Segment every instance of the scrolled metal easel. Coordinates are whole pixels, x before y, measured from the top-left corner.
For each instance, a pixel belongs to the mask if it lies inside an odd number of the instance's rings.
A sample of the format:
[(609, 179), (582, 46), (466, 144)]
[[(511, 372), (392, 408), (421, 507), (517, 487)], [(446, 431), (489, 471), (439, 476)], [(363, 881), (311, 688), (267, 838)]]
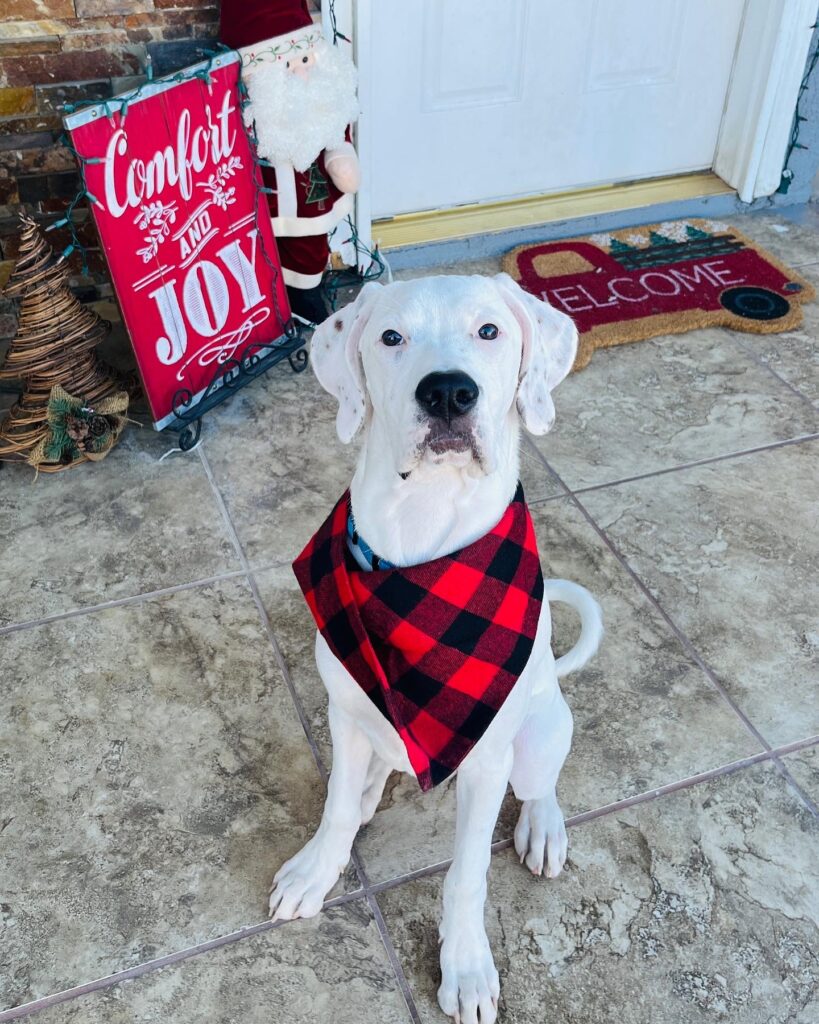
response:
[(231, 358), (220, 364), (219, 369), (199, 399), (189, 389), (183, 388), (176, 392), (173, 402), (174, 419), (164, 429), (177, 432), (179, 448), (184, 452), (192, 450), (199, 441), (204, 414), (286, 358), (294, 372), (302, 373), (308, 365), (308, 354), (305, 345), (304, 328), (300, 322), (292, 318), (286, 322), (284, 334), (275, 342), (253, 344), (247, 347), (238, 358)]

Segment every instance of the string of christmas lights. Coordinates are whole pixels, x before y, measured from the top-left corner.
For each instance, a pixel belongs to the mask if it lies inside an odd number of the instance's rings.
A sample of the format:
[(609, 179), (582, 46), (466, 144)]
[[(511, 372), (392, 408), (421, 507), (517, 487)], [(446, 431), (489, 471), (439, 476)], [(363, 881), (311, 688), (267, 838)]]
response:
[[(793, 170), (789, 167), (789, 163), (795, 150), (807, 150), (809, 147), (799, 141), (801, 125), (809, 120), (803, 113), (803, 101), (810, 84), (811, 77), (819, 60), (819, 43), (818, 41), (807, 61), (805, 72), (800, 84), (791, 135), (783, 164), (782, 178), (777, 192), (781, 194), (787, 194), (795, 176)], [(815, 30), (818, 24), (814, 24), (810, 29)]]
[[(104, 162), (104, 158), (84, 155), (77, 151), (68, 133), (64, 131), (59, 140), (73, 155), (79, 167), (80, 187), (62, 217), (48, 227), (47, 231), (63, 227), (68, 228), (71, 241), (62, 252), (60, 260), (68, 259), (75, 250), (82, 255), (82, 273), (88, 275), (88, 250), (80, 237), (74, 215), (78, 207), (85, 201), (92, 205), (99, 201), (88, 189), (85, 170), (88, 165)], [(350, 217), (348, 217), (349, 235), (348, 242), (353, 246), (357, 258), (369, 259), (368, 269), (361, 274), (357, 269), (331, 270), (325, 277), (324, 290), (334, 310), (338, 292), (343, 288), (378, 278), (385, 272), (386, 266), (376, 247), (372, 251), (361, 240)], [(146, 80), (120, 99), (96, 100), (66, 103), (63, 108), (67, 114), (89, 106), (100, 106), (110, 119), (117, 112), (123, 124), (127, 115), (128, 107), (139, 100), (144, 92), (154, 84), (153, 66), (149, 55), (145, 67)], [(162, 82), (181, 83), (198, 79), (209, 85), (217, 60), (220, 65), (226, 55), (234, 54), (242, 61), (238, 51), (218, 43), (216, 50), (201, 50), (204, 61), (196, 66), (162, 78)], [(254, 221), (258, 228), (260, 216), (269, 216), (265, 195), (275, 191), (263, 185), (260, 168), (273, 166), (270, 162), (259, 156), (254, 121), (248, 124), (242, 116), (242, 122), (254, 163), (254, 183), (256, 190)], [(240, 74), (237, 87), (242, 111), (250, 104), (247, 87)], [(337, 27), (333, 0), (329, 1), (334, 44), (340, 39), (350, 42)], [(279, 272), (262, 241), (261, 249), (263, 257), (277, 282)], [(274, 288), (273, 300), (277, 316), (283, 321)]]

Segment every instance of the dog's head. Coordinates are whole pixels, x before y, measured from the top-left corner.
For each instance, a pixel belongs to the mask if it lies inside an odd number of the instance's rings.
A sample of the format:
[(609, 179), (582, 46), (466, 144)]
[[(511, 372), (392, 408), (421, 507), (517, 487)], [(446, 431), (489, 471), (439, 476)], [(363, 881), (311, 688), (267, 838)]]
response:
[(349, 443), (363, 425), (380, 418), (397, 472), (405, 476), (422, 464), (472, 466), (477, 472), (492, 473), (509, 430), (515, 430), (517, 415), (532, 434), (545, 434), (553, 424), (555, 412), (550, 393), (571, 369), (577, 349), (577, 330), (569, 317), (521, 289), (506, 273), (490, 278), (475, 276), (435, 276), (385, 285), (366, 284), (355, 301), (323, 322), (314, 333), (311, 349), (313, 367), (321, 385), (338, 400), (337, 431), (342, 442)]

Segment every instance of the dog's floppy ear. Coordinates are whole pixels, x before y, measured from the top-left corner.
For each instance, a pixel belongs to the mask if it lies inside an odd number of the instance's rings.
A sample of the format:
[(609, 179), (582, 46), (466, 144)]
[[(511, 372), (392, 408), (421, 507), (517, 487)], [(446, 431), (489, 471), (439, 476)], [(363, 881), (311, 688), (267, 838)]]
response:
[(345, 444), (350, 442), (363, 424), (367, 411), (368, 399), (364, 374), (359, 351), (360, 337), (369, 317), (377, 293), (382, 286), (370, 281), (361, 290), (355, 301), (333, 314), (316, 328), (311, 344), (311, 361), (316, 376), (323, 388), (338, 400), (338, 410), (336, 424), (339, 438)]
[(535, 436), (545, 434), (553, 424), (556, 410), (549, 394), (568, 374), (575, 360), (578, 342), (577, 328), (571, 318), (544, 301), (525, 291), (507, 274), (502, 273), (495, 276), (494, 280), (520, 326), (522, 333), (522, 353), (517, 394), (517, 407), (526, 429)]

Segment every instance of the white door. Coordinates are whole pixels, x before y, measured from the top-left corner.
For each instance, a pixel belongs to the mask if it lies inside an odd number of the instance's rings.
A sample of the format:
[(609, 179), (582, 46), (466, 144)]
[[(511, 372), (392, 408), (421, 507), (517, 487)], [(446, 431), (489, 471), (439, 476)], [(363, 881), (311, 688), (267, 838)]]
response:
[(367, 96), (368, 179), (372, 218), (711, 168), (743, 16), (744, 0), (370, 0), (359, 7), (369, 20), (366, 30)]

